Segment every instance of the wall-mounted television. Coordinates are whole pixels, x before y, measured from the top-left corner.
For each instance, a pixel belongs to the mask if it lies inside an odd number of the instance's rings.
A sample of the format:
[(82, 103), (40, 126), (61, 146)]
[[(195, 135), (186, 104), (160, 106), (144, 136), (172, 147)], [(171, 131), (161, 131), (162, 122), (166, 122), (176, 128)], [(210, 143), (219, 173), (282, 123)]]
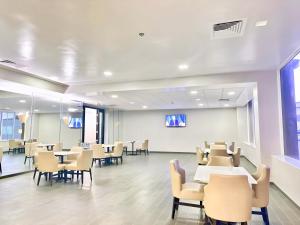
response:
[(186, 115), (184, 114), (169, 114), (171, 115), (166, 115), (165, 122), (166, 127), (185, 127), (186, 125)]
[(82, 118), (80, 117), (75, 117), (69, 116), (68, 127), (71, 128), (82, 128)]

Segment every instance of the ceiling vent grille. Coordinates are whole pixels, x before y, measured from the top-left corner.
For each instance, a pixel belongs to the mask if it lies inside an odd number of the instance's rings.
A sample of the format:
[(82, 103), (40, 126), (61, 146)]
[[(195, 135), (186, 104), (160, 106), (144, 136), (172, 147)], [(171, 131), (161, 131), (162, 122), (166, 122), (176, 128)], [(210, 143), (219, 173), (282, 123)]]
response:
[(226, 101), (227, 102), (231, 100), (227, 98), (220, 98), (219, 101), (224, 101), (225, 102)]
[(16, 64), (16, 63), (10, 60), (0, 60), (0, 63), (11, 64)]
[(245, 28), (246, 24), (246, 19), (240, 19), (242, 20), (237, 20), (219, 23), (213, 24), (212, 31), (212, 39), (217, 39), (228, 38), (239, 37), (243, 35), (244, 33)]

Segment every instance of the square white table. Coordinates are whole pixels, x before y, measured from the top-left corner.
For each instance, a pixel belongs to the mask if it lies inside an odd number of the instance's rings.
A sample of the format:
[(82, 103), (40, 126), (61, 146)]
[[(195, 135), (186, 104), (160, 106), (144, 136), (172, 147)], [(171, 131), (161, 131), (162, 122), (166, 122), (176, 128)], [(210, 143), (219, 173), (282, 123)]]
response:
[[(205, 154), (210, 154), (211, 150), (210, 148), (205, 148), (204, 151)], [(234, 153), (229, 149), (227, 149), (227, 153), (228, 155), (232, 155)]]
[(242, 167), (233, 167), (215, 166), (198, 166), (194, 177), (194, 180), (198, 182), (204, 183), (208, 183), (209, 181), (210, 174), (214, 174), (231, 175), (244, 175), (248, 176), (249, 185), (250, 184), (257, 184), (256, 180), (252, 177), (246, 169)]

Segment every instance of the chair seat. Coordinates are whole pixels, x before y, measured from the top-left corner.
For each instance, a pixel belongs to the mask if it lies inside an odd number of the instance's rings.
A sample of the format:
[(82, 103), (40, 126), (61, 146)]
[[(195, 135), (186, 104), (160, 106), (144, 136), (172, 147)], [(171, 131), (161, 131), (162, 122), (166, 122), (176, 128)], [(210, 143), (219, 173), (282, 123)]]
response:
[(204, 196), (204, 185), (202, 184), (191, 182), (187, 182), (182, 185), (182, 189), (180, 193), (180, 198), (182, 199), (193, 200), (197, 200), (202, 201)]
[(51, 171), (45, 171), (41, 170), (37, 167), (40, 172), (57, 172), (65, 169), (65, 165), (63, 164), (58, 164), (57, 170)]
[(101, 157), (93, 157), (93, 159), (97, 159), (95, 160), (101, 159), (99, 160), (104, 159), (110, 158), (110, 154), (106, 154), (105, 156)]
[(121, 155), (113, 153), (112, 154), (111, 152), (110, 157), (121, 157)]
[(69, 164), (75, 162), (76, 162), (76, 160), (72, 160), (68, 159), (70, 160), (67, 159), (62, 162), (65, 164)]
[(78, 170), (77, 162), (75, 161), (68, 164), (65, 164), (65, 169), (68, 170)]

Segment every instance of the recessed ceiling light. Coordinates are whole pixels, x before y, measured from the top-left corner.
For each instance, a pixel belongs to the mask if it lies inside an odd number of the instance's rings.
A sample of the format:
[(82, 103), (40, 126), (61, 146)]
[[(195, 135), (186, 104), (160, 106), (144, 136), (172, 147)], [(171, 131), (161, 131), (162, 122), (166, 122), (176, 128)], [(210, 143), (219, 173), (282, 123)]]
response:
[(118, 95), (111, 95), (111, 98), (118, 98)]
[(26, 103), (26, 100), (22, 99), (18, 101), (21, 103)]
[(136, 103), (134, 102), (129, 102), (129, 104), (134, 105)]
[(201, 107), (205, 105), (203, 103), (199, 103), (201, 104), (199, 104), (197, 105)]
[(53, 108), (57, 107), (55, 106), (57, 105), (52, 105)]
[(88, 92), (84, 94), (89, 97), (96, 96), (98, 95), (98, 92)]
[(227, 104), (224, 104), (224, 107), (229, 107), (231, 105)]
[(38, 109), (34, 109), (34, 112), (39, 112), (39, 110)]
[(186, 70), (190, 67), (186, 64), (180, 64), (178, 67), (179, 70)]
[(262, 27), (267, 25), (268, 23), (268, 21), (267, 20), (263, 20), (261, 21), (257, 21), (256, 24), (257, 27)]
[(11, 109), (9, 107), (5, 107), (6, 111), (7, 110)]
[(231, 91), (227, 93), (229, 95), (231, 96), (236, 94), (235, 93), (234, 91), (233, 91)]
[(74, 112), (78, 110), (79, 109), (73, 108), (68, 108), (69, 113), (70, 112)]
[(149, 107), (145, 105), (142, 106), (143, 109), (147, 109)]
[(104, 76), (109, 77), (113, 75), (111, 71), (105, 71), (103, 72)]
[(199, 101), (202, 99), (198, 98), (194, 100)]
[(190, 91), (191, 96), (192, 95), (195, 95), (199, 93), (197, 92), (199, 91), (194, 90)]

